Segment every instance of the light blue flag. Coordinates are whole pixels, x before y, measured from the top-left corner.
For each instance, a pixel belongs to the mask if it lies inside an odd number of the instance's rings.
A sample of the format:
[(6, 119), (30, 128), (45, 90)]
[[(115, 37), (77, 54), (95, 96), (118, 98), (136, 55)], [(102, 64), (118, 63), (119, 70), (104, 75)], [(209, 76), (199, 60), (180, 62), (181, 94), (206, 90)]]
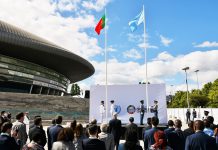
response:
[(141, 13), (137, 15), (134, 19), (129, 22), (129, 25), (132, 32), (133, 32), (137, 29), (137, 25), (138, 27), (143, 21), (144, 23), (144, 9), (140, 12)]

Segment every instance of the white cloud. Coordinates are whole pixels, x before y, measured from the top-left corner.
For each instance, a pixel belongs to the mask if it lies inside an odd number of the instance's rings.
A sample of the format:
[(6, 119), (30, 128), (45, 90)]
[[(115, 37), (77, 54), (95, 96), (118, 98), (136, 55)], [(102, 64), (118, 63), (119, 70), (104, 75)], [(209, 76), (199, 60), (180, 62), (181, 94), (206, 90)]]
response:
[[(69, 50), (72, 52), (77, 54), (85, 58), (89, 58), (101, 53), (102, 49), (98, 44), (98, 40), (95, 38), (88, 35), (84, 30), (91, 28), (96, 24), (94, 16), (89, 14), (77, 17), (62, 17), (60, 13), (57, 11), (57, 7), (62, 10), (67, 10), (76, 9), (76, 5), (81, 1), (79, 0), (74, 1), (66, 0), (58, 4), (49, 0), (36, 0), (32, 1), (22, 0), (16, 1), (10, 0), (0, 1), (0, 19), (4, 21), (19, 27), (30, 32), (48, 40)], [(60, 4), (62, 6), (56, 6)]]
[(123, 54), (125, 58), (129, 58), (140, 59), (142, 57), (140, 53), (135, 49), (130, 49), (130, 50), (123, 52)]
[(145, 36), (145, 44), (144, 41), (144, 34), (140, 35), (135, 34), (131, 33), (128, 33), (127, 35), (129, 43), (130, 42), (139, 43), (136, 45), (140, 48), (145, 48), (143, 47), (157, 49), (158, 47), (154, 45), (150, 45), (148, 42), (148, 38), (149, 38), (147, 34)]
[[(148, 78), (149, 82), (154, 83), (166, 83), (167, 90), (167, 94), (169, 94), (171, 89), (170, 90), (170, 85), (174, 83), (173, 89), (174, 91), (181, 90), (186, 91), (184, 70), (183, 72), (182, 68), (189, 65), (190, 69), (188, 72), (189, 90), (197, 88), (196, 78), (196, 74), (194, 71), (198, 69), (200, 70), (198, 73), (200, 88), (202, 88), (203, 84), (213, 81), (218, 78), (218, 67), (217, 69), (218, 63), (217, 59), (218, 57), (218, 50), (211, 50), (209, 51), (200, 51), (192, 52), (188, 54), (184, 55), (173, 56), (167, 52), (163, 52), (157, 55), (153, 60), (148, 62)], [(141, 81), (145, 81), (145, 66), (146, 65), (131, 61), (125, 62), (120, 62), (116, 59), (108, 60), (108, 84), (137, 84)], [(93, 62), (96, 71), (95, 75), (91, 79), (93, 84), (105, 84), (105, 62)], [(172, 81), (176, 81), (175, 83)]]
[(164, 51), (164, 52), (158, 54), (157, 58), (154, 59), (158, 60), (168, 60), (173, 59), (173, 56), (168, 53), (169, 52)]
[(98, 11), (98, 12), (102, 10), (111, 0), (90, 0), (88, 1), (84, 1), (82, 2), (82, 6), (87, 9)]
[(107, 51), (112, 52), (116, 52), (117, 51), (114, 47), (110, 46), (107, 48)]
[(212, 42), (206, 41), (202, 43), (194, 46), (195, 47), (205, 48), (206, 47), (218, 47), (218, 42), (214, 42), (216, 41)]
[[(128, 41), (133, 42), (139, 43), (143, 42), (143, 38), (144, 36), (143, 35), (139, 35), (131, 33), (129, 33), (127, 34), (128, 40)], [(147, 40), (147, 35), (146, 38)]]
[(147, 48), (158, 49), (158, 47), (154, 45), (150, 45), (149, 43), (145, 43), (144, 45), (144, 43), (140, 43), (139, 45), (138, 43), (138, 47), (143, 48)]
[(162, 35), (160, 35), (161, 43), (165, 46), (169, 46), (173, 41), (173, 39), (168, 39), (170, 38), (165, 37)]
[(56, 1), (56, 6), (59, 11), (68, 11), (77, 10), (78, 8), (78, 4), (82, 1), (80, 0), (59, 0), (61, 1)]

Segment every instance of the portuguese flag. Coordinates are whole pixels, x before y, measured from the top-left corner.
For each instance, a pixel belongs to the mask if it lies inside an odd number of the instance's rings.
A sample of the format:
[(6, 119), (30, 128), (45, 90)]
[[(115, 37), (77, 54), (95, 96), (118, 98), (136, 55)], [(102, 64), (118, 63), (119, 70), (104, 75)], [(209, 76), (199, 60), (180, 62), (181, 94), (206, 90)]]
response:
[(102, 16), (102, 17), (95, 28), (96, 33), (99, 35), (100, 35), (101, 28), (102, 30), (105, 26), (105, 15)]

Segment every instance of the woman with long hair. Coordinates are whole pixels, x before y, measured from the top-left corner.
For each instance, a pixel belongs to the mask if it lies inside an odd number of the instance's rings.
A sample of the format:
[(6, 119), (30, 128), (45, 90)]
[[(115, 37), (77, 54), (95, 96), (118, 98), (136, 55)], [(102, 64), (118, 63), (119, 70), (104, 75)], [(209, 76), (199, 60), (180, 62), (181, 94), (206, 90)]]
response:
[(74, 135), (73, 130), (70, 128), (65, 128), (61, 129), (59, 133), (57, 138), (57, 142), (54, 142), (52, 146), (52, 150), (75, 150), (75, 147), (73, 143)]
[(75, 129), (75, 134), (74, 141), (73, 142), (75, 146), (75, 150), (82, 150), (82, 140), (86, 138), (87, 138), (84, 133), (83, 127), (82, 124), (79, 123), (79, 125), (78, 123)]
[(125, 137), (126, 142), (119, 145), (118, 150), (143, 150), (141, 146), (139, 144), (137, 131), (133, 128), (129, 128), (126, 130)]

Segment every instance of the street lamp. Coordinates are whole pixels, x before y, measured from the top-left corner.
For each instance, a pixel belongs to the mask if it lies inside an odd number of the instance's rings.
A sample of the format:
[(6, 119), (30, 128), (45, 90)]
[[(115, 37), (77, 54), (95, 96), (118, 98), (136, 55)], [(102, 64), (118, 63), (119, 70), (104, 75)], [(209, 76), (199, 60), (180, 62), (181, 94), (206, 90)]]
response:
[(199, 94), (199, 87), (198, 74), (199, 70), (194, 71), (196, 72), (197, 82), (198, 92)]
[(189, 67), (184, 67), (186, 68), (181, 69), (185, 71), (186, 75), (186, 79), (187, 93), (187, 100), (188, 108), (190, 108), (188, 94), (188, 87), (187, 74), (187, 70), (189, 70)]

